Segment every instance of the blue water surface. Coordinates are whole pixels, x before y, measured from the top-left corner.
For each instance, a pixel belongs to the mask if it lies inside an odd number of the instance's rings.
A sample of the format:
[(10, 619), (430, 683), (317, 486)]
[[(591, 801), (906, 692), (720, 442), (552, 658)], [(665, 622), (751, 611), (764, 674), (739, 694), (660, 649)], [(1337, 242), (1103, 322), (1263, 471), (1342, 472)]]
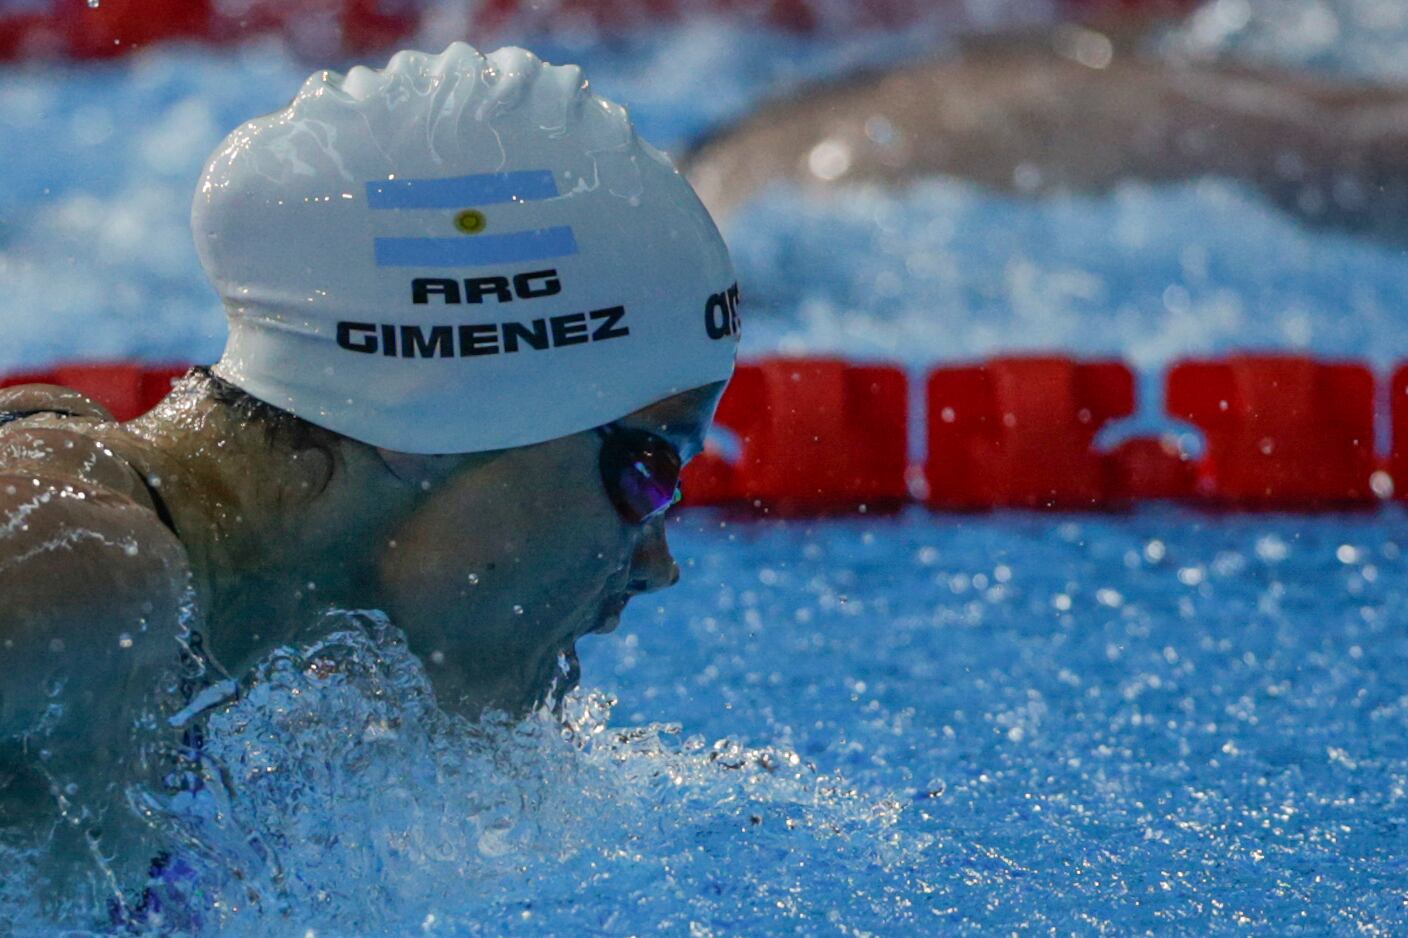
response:
[(209, 754), (223, 764), (229, 791), (171, 803), (166, 825), (203, 876), (199, 900), (207, 933), (259, 935), (292, 921), (316, 934), (918, 934), (1050, 930), (1060, 933), (1400, 934), (1408, 920), (1408, 602), (1401, 512), (1328, 517), (1222, 516), (1152, 508), (1127, 516), (932, 516), (917, 509), (898, 517), (758, 523), (697, 511), (671, 526), (686, 575), (680, 587), (630, 609), (619, 634), (584, 645), (588, 690), (569, 701), (568, 731), (548, 717), (519, 725), (461, 724), (436, 710), (420, 665), (375, 616), (333, 617), (330, 636), (271, 657), (242, 700), (213, 719)]
[[(592, 642), (583, 667), (624, 701), (620, 713), (633, 722), (689, 713), (699, 733), (782, 743), (892, 811), (893, 822), (866, 832), (875, 865), (854, 867), (855, 836), (804, 865), (748, 866), (743, 893), (758, 897), (794, 877), (812, 924), (754, 906), (751, 921), (808, 931), (826, 914), (852, 929), (912, 934), (979, 929), (1097, 932), (1401, 932), (1408, 919), (1408, 596), (1404, 589), (1403, 516), (1232, 517), (1153, 509), (1122, 517), (932, 516), (918, 510), (899, 518), (744, 525), (697, 513), (675, 526), (677, 549), (686, 559), (686, 584), (644, 616), (634, 609), (624, 640)], [(787, 837), (771, 828), (781, 859)]]
[(209, 747), (230, 787), (165, 803), (165, 827), (199, 873), (198, 920), (208, 934), (270, 934), (293, 922), (314, 934), (916, 934), (1051, 930), (1061, 933), (1400, 934), (1408, 920), (1408, 640), (1402, 512), (1327, 517), (1219, 516), (1156, 508), (1125, 516), (931, 516), (917, 509), (898, 517), (759, 523), (698, 511), (677, 521), (670, 532), (687, 573), (681, 586), (629, 611), (619, 635), (586, 642), (582, 663), (591, 688), (569, 701), (567, 729), (547, 717), (520, 724), (465, 725), (438, 712), (421, 669), (389, 625), (369, 615), (331, 616), (323, 637), (266, 660), (242, 699), (212, 719)]

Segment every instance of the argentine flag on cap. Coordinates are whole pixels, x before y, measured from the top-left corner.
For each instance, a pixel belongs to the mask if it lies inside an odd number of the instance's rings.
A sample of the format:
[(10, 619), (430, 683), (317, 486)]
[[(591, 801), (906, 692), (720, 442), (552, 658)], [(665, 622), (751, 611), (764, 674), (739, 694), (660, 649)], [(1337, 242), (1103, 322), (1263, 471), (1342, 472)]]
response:
[(432, 179), (391, 179), (366, 183), (368, 207), (375, 212), (416, 211), (446, 211), (446, 230), (458, 230), (463, 233), (450, 237), (374, 237), (375, 260), (378, 267), (482, 267), (558, 258), (577, 254), (578, 248), (573, 231), (569, 225), (535, 228), (483, 235), (458, 222), (467, 215), (475, 215), (467, 208), (497, 204), (541, 201), (558, 197), (559, 191), (553, 173), (548, 170), (529, 170)]

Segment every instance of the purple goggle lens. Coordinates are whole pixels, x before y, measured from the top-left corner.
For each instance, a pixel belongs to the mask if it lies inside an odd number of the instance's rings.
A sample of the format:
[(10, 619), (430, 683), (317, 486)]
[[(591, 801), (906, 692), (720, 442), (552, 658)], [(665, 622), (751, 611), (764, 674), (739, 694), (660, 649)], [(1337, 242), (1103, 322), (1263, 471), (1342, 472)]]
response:
[(604, 439), (599, 460), (602, 481), (607, 493), (618, 513), (627, 523), (642, 524), (658, 516), (679, 500), (679, 482), (682, 465), (679, 453), (668, 441), (648, 431), (606, 425), (596, 431)]

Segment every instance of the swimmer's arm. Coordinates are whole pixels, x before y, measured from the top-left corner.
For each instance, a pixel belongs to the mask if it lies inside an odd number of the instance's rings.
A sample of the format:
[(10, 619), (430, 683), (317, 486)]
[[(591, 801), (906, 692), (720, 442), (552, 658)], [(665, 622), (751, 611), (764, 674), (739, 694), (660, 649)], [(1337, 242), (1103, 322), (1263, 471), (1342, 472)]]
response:
[(89, 862), (85, 837), (96, 836), (118, 883), (140, 882), (154, 849), (147, 826), (125, 804), (126, 783), (139, 777), (143, 747), (134, 744), (134, 733), (156, 732), (145, 739), (175, 745), (180, 737), (165, 724), (170, 700), (162, 695), (182, 671), (189, 573), (185, 550), (149, 507), (98, 485), (0, 467), (0, 775), (33, 780), (35, 784), (0, 792), (0, 829), (23, 839), (52, 833), (59, 803), (43, 793), (58, 793), (86, 817), (83, 837), (55, 835), (44, 855), (59, 878)]
[[(189, 564), (183, 548), (152, 508), (123, 493), (82, 481), (0, 467), (0, 737), (25, 731), (50, 706), (68, 696), (98, 729), (130, 712), (126, 701), (145, 695), (158, 673), (178, 661), (178, 639), (189, 586)], [(62, 695), (54, 697), (56, 681), (63, 684)]]

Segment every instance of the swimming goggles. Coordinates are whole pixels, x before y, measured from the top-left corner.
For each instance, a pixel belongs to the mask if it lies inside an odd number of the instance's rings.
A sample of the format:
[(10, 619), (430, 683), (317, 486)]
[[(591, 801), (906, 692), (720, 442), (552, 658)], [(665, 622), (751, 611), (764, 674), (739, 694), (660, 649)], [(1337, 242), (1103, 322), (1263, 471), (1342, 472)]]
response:
[(632, 524), (643, 524), (660, 516), (681, 498), (679, 483), (682, 464), (680, 454), (674, 446), (656, 434), (643, 430), (608, 424), (595, 429), (603, 441), (599, 459), (600, 474), (606, 491), (620, 518)]

